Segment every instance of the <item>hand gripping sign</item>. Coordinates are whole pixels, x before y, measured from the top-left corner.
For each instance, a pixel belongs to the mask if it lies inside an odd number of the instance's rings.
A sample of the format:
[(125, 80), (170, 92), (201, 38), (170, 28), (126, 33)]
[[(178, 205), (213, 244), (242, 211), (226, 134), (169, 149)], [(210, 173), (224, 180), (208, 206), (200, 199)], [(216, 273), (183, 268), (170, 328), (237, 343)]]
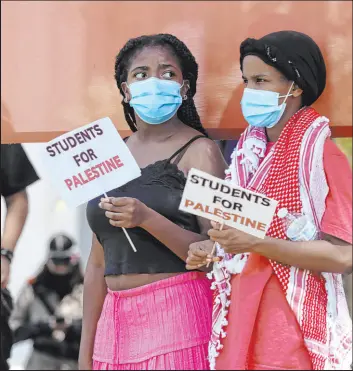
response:
[[(46, 171), (51, 177), (53, 185), (68, 204), (75, 207), (99, 196), (113, 189), (121, 186), (141, 175), (141, 171), (139, 167), (127, 146), (120, 136), (112, 122), (109, 118), (103, 118), (58, 137), (47, 143), (43, 151), (43, 165)], [(125, 229), (123, 228), (125, 234), (133, 248), (135, 250), (132, 242)]]
[(276, 209), (278, 202), (265, 196), (231, 184), (228, 182), (196, 169), (191, 169), (189, 172), (181, 203), (179, 209), (192, 214), (224, 224), (263, 239), (270, 225)]

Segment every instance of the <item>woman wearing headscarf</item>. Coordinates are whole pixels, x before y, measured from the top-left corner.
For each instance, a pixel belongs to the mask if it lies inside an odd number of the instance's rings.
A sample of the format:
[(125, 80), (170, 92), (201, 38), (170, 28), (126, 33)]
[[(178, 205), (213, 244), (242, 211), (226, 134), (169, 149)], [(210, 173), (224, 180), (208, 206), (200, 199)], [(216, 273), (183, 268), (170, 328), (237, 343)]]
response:
[[(342, 274), (352, 272), (352, 173), (347, 160), (330, 139), (329, 120), (316, 112), (311, 106), (324, 91), (326, 80), (325, 64), (319, 48), (309, 36), (295, 31), (280, 31), (257, 39), (246, 39), (240, 46), (240, 59), (245, 88), (241, 104), (243, 114), (249, 126), (242, 135), (233, 153), (231, 166), (226, 172), (226, 178), (235, 185), (260, 193), (278, 201), (276, 213), (264, 239), (259, 239), (235, 229), (223, 227), (222, 231), (216, 223), (209, 232), (210, 241), (191, 245), (186, 266), (190, 269), (198, 268), (212, 259), (209, 254), (213, 241), (219, 243), (212, 274), (215, 297), (213, 312), (213, 330), (209, 350), (212, 369), (317, 369), (349, 369), (352, 357), (352, 336), (351, 323), (342, 284)], [(302, 223), (302, 229), (296, 227)]]

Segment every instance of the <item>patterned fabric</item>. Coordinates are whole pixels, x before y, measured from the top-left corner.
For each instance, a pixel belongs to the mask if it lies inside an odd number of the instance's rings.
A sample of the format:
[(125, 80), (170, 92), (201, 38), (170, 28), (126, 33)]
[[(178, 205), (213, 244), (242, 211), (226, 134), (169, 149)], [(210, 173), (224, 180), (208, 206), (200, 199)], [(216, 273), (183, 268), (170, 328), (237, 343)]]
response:
[(94, 369), (103, 370), (113, 369), (136, 370), (206, 370), (210, 368), (207, 358), (207, 347), (210, 339), (211, 327), (212, 293), (209, 281), (203, 272), (189, 272), (133, 289), (116, 292), (108, 291), (100, 318), (97, 327), (93, 357)]
[(101, 362), (93, 360), (93, 370), (208, 370), (209, 366), (207, 360), (207, 356), (208, 346), (206, 342), (205, 344), (185, 349), (183, 349), (152, 357), (144, 361), (133, 363), (117, 364), (113, 363)]
[[(319, 231), (322, 217), (325, 210), (325, 200), (328, 193), (328, 188), (323, 167), (323, 149), (325, 141), (330, 135), (327, 118), (319, 116), (314, 109), (305, 107), (296, 113), (288, 122), (276, 143), (265, 157), (267, 141), (264, 129), (250, 127), (244, 132), (232, 157), (232, 164), (226, 172), (226, 179), (240, 186), (263, 194), (278, 201), (278, 209), (285, 207), (291, 212), (305, 214), (311, 217)], [(325, 273), (319, 276), (311, 272), (284, 265), (274, 261), (270, 261), (273, 269), (281, 284), (284, 293), (292, 310), (295, 314), (303, 334), (313, 365), (314, 369), (343, 369), (350, 366), (352, 349), (351, 324), (343, 290), (341, 275)], [(216, 291), (216, 298), (213, 310), (213, 328), (209, 351), (211, 368), (215, 368), (215, 360), (222, 346), (221, 339), (226, 333), (223, 327), (227, 325), (226, 317), (230, 291), (230, 275), (240, 273), (245, 265), (249, 254), (241, 254), (233, 257), (225, 254), (224, 259), (214, 266), (212, 274), (215, 281), (212, 286)], [(276, 238), (287, 239), (282, 222), (276, 214), (266, 235)]]

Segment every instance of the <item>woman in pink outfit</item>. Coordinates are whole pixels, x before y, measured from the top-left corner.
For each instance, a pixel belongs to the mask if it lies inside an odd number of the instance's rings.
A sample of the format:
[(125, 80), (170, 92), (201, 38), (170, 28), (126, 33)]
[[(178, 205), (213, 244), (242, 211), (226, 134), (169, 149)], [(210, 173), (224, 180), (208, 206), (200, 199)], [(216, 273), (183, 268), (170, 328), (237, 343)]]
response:
[[(87, 218), (95, 235), (85, 277), (83, 329), (79, 361), (80, 369), (115, 370), (198, 370), (209, 369), (207, 349), (211, 333), (212, 298), (209, 281), (202, 272), (187, 272), (185, 265), (189, 244), (203, 240), (210, 226), (209, 222), (178, 210), (189, 169), (198, 168), (219, 177), (224, 173), (225, 163), (218, 146), (207, 135), (201, 124), (193, 99), (196, 92), (198, 66), (193, 56), (185, 44), (172, 35), (161, 34), (136, 38), (128, 41), (116, 58), (115, 69), (115, 79), (123, 99), (122, 103), (126, 120), (133, 133), (127, 140), (127, 145), (141, 168), (141, 177), (109, 192), (107, 198), (91, 200), (87, 208)], [(126, 228), (137, 249), (133, 251), (121, 228)]]

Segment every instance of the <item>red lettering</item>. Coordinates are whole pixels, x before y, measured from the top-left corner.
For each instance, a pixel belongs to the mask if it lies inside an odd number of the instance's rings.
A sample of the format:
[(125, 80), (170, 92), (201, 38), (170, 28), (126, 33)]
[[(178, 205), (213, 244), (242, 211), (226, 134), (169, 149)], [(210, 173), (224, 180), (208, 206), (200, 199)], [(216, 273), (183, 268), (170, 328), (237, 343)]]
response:
[(194, 208), (194, 210), (199, 210), (203, 212), (204, 212), (203, 207), (201, 203), (197, 203), (197, 204)]
[(111, 171), (117, 169), (117, 167), (116, 163), (114, 163), (113, 159), (110, 159), (105, 161), (109, 171)]
[(240, 216), (236, 214), (233, 214), (233, 218), (234, 222), (238, 222), (238, 218), (240, 218)]
[(87, 169), (86, 171), (85, 169), (85, 174), (87, 177), (89, 182), (90, 181), (91, 181), (95, 179), (96, 177), (92, 174), (91, 169)]
[(229, 220), (232, 218), (230, 216), (231, 214), (227, 212), (224, 212), (223, 215), (223, 219), (225, 220)]
[(82, 184), (76, 176), (74, 174), (73, 179), (75, 188), (77, 188), (78, 185), (82, 185)]
[(95, 166), (95, 167), (99, 169), (102, 176), (103, 175), (105, 174), (103, 170), (102, 169), (102, 163), (98, 164)]
[(223, 214), (221, 210), (217, 208), (215, 208), (214, 211), (214, 215), (219, 216), (217, 217), (222, 217), (222, 213)]
[(106, 164), (106, 161), (105, 161), (103, 162), (102, 163), (102, 164), (107, 174), (108, 173), (110, 172)]
[(205, 212), (209, 214), (214, 214), (211, 210), (210, 212), (210, 207), (207, 205), (205, 208)]
[(258, 230), (265, 232), (266, 231), (265, 227), (266, 229), (266, 224), (258, 222), (257, 227)]
[(71, 191), (71, 186), (72, 188), (73, 183), (71, 179), (66, 179), (65, 182), (70, 191)]
[(186, 199), (185, 202), (185, 207), (192, 206), (194, 205), (194, 202), (190, 200)]
[(248, 227), (250, 225), (251, 228), (256, 228), (257, 222), (256, 220), (252, 220), (248, 218), (246, 218), (245, 225), (246, 226)]
[(124, 166), (123, 162), (120, 160), (119, 156), (114, 156), (113, 159), (118, 168), (122, 167), (123, 166)]
[(88, 182), (88, 180), (85, 180), (82, 175), (83, 174), (79, 173), (78, 176), (83, 184), (89, 183)]
[(92, 167), (91, 170), (95, 177), (95, 178), (99, 178), (100, 176), (99, 172), (94, 168), (96, 167)]

